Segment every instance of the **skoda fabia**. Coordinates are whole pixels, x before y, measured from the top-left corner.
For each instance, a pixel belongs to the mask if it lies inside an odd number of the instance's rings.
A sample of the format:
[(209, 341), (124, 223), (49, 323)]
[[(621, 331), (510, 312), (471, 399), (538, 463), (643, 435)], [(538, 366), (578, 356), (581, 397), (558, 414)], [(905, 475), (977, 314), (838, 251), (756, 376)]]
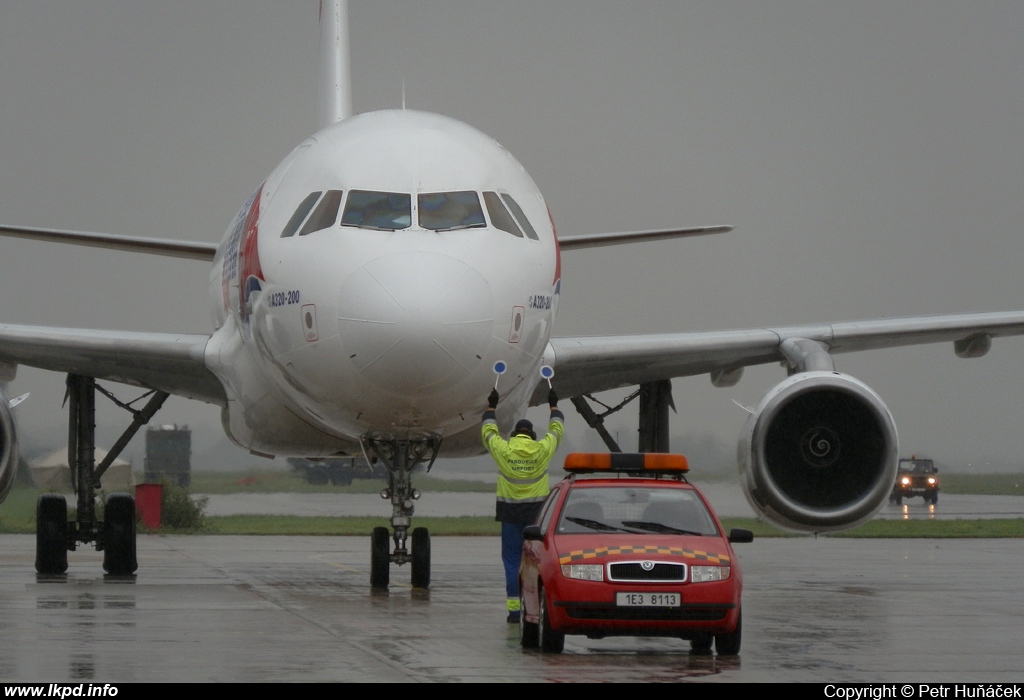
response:
[(520, 633), (522, 647), (539, 647), (546, 652), (562, 652), (566, 635), (585, 635), (594, 639), (614, 635), (674, 637), (689, 640), (694, 651), (710, 653), (713, 643), (719, 655), (734, 655), (740, 651), (742, 628), (742, 575), (731, 543), (752, 541), (752, 532), (735, 528), (726, 536), (718, 519), (699, 490), (686, 480), (687, 460), (681, 455), (655, 454), (569, 454), (566, 459), (567, 478), (554, 486), (537, 523), (526, 528), (520, 579), (521, 600)]

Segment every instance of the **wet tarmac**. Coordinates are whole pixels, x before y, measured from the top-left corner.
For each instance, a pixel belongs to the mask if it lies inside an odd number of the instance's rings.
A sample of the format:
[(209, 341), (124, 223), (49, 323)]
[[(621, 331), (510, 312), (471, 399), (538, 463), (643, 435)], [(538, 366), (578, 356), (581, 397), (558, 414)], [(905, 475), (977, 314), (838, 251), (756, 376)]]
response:
[(140, 536), (138, 576), (127, 578), (103, 577), (100, 555), (90, 549), (71, 553), (67, 576), (40, 578), (33, 573), (34, 536), (0, 535), (0, 681), (364, 681), (389, 682), (530, 681), (592, 681), (1020, 682), (1024, 676), (1024, 581), (1024, 540), (896, 540), (762, 539), (738, 548), (745, 575), (743, 648), (738, 657), (696, 656), (683, 641), (628, 638), (597, 640), (569, 636), (562, 656), (520, 650), (515, 629), (504, 622), (502, 579), (497, 538), (433, 538), (433, 583), (429, 593), (410, 590), (408, 567), (393, 570), (391, 592), (379, 595), (369, 591), (369, 538)]

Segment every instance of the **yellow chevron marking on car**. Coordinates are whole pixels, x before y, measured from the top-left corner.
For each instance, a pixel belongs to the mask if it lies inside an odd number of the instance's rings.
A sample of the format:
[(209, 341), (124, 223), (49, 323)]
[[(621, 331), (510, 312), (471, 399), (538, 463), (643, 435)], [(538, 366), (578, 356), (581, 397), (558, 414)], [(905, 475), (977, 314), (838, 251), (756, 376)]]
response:
[(691, 550), (674, 547), (651, 545), (619, 545), (621, 546), (601, 547), (583, 550), (575, 550), (559, 555), (559, 563), (563, 564), (621, 554), (655, 554), (681, 556), (685, 558), (717, 564), (730, 565), (730, 558), (726, 555), (722, 555), (699, 550)]

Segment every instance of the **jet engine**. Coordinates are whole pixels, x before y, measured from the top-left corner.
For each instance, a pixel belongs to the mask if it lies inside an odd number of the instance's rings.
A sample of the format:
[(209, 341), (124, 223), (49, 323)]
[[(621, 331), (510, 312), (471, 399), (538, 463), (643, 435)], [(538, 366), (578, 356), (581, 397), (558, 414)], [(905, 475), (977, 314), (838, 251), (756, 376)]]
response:
[(17, 469), (18, 453), (16, 441), (16, 432), (10, 404), (6, 396), (0, 390), (0, 503), (6, 498), (15, 480)]
[(893, 487), (898, 461), (898, 440), (893, 418), (878, 394), (857, 379), (832, 371), (809, 371), (796, 374), (775, 386), (763, 397), (749, 419), (740, 443), (740, 463), (744, 493), (755, 510), (780, 527), (805, 532), (826, 532), (853, 528), (869, 520), (882, 507)]

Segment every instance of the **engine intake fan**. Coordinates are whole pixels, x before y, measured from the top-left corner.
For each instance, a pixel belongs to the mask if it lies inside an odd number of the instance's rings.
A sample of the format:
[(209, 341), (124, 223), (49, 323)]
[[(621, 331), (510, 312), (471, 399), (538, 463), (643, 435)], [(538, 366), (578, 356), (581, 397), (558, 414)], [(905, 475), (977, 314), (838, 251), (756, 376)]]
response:
[(799, 372), (773, 387), (762, 399), (748, 421), (739, 447), (744, 492), (754, 509), (782, 528), (805, 532), (827, 532), (853, 528), (872, 518), (886, 501), (894, 482), (898, 459), (898, 441), (895, 425), (889, 410), (873, 390), (855, 378), (832, 371)]

